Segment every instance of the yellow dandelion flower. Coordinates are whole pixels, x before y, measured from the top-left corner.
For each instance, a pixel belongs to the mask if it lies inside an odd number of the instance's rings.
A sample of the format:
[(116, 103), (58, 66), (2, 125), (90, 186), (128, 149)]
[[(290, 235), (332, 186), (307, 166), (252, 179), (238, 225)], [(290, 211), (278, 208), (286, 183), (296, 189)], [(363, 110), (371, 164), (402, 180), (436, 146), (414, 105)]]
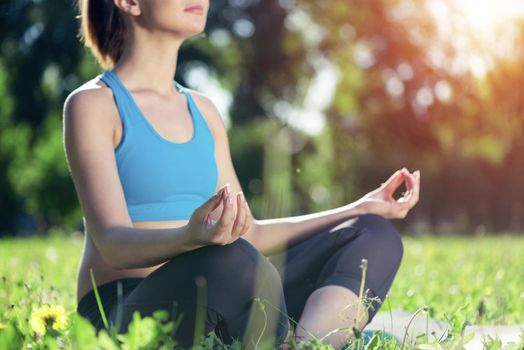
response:
[(42, 336), (46, 333), (48, 329), (52, 329), (58, 331), (67, 329), (67, 315), (65, 310), (62, 305), (51, 305), (45, 304), (38, 308), (33, 310), (29, 322), (32, 330), (38, 335)]

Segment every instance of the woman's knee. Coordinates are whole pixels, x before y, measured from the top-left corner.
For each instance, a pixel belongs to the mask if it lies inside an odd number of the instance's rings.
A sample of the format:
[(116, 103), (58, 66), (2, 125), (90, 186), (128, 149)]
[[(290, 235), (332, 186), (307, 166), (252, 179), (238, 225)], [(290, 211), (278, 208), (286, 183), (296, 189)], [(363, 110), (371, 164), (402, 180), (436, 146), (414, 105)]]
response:
[(222, 246), (218, 245), (204, 247), (206, 250), (198, 262), (199, 268), (204, 278), (209, 279), (219, 279), (220, 284), (230, 286), (236, 289), (250, 290), (257, 284), (265, 284), (280, 285), (281, 281), (278, 272), (271, 262), (250, 243), (241, 238), (232, 243)]
[(384, 251), (388, 256), (397, 258), (399, 263), (402, 258), (404, 249), (402, 239), (400, 233), (390, 220), (376, 214), (366, 214), (358, 217), (357, 225), (362, 228), (363, 233), (367, 233), (373, 242), (373, 246), (378, 249)]
[[(239, 239), (232, 244), (238, 249), (236, 250), (243, 252), (245, 255), (252, 263), (249, 268), (251, 272), (252, 276), (256, 276), (257, 288), (266, 290), (270, 289), (275, 293), (280, 294), (283, 288), (281, 278), (279, 273), (275, 266), (259, 251), (250, 243), (247, 240)], [(236, 266), (236, 268), (243, 268), (243, 266)]]

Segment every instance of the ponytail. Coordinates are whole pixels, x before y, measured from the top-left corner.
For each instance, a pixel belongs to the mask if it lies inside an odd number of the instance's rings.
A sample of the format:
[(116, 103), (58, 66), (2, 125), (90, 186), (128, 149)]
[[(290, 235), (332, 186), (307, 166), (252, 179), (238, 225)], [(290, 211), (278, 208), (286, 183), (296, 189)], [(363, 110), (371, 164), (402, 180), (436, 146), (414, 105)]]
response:
[(125, 26), (122, 16), (118, 9), (114, 4), (112, 0), (78, 0), (80, 3), (79, 9), (81, 14), (75, 18), (80, 18), (81, 22), (80, 28), (78, 36), (85, 47), (89, 48), (91, 52), (101, 66), (105, 69), (109, 68), (115, 64), (122, 55), (124, 42)]

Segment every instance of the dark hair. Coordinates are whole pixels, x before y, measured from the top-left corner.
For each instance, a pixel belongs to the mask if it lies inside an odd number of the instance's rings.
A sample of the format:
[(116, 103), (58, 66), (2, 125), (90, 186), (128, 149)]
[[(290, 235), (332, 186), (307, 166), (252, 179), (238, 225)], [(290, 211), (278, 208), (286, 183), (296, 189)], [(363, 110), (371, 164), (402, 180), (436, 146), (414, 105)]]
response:
[(109, 68), (117, 62), (123, 51), (125, 31), (125, 24), (119, 10), (114, 4), (112, 0), (77, 0), (79, 3), (79, 15), (75, 18), (80, 18), (81, 23), (78, 35), (85, 47), (89, 48), (91, 52), (99, 63), (104, 69)]

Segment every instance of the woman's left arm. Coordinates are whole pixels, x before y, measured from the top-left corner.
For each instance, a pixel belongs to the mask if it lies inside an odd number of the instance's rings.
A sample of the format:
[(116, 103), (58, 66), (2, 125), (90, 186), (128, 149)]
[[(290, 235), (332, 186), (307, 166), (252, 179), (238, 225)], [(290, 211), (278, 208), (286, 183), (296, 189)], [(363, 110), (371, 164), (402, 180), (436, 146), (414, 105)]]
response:
[[(291, 246), (307, 238), (326, 227), (332, 226), (353, 216), (365, 214), (376, 214), (390, 219), (395, 218), (404, 218), (412, 207), (418, 202), (420, 183), (420, 171), (411, 172), (404, 168), (394, 173), (391, 177), (378, 188), (354, 202), (340, 207), (311, 214), (274, 219), (254, 220), (255, 227), (252, 233), (254, 244), (263, 254), (270, 254), (287, 246)], [(394, 199), (393, 194), (402, 183), (406, 184), (407, 190), (399, 200)]]
[[(323, 228), (330, 226), (354, 216), (370, 213), (381, 215), (390, 218), (398, 218), (405, 217), (410, 208), (414, 206), (418, 200), (419, 186), (419, 171), (412, 173), (404, 168), (394, 173), (388, 180), (375, 190), (367, 194), (355, 202), (336, 208), (315, 213), (289, 217), (256, 220), (248, 209), (249, 229), (240, 237), (248, 241), (264, 254), (268, 255), (287, 246), (291, 246), (309, 237)], [(211, 100), (199, 92), (189, 89), (193, 97), (212, 132), (215, 140), (215, 154), (219, 176), (217, 188), (230, 184), (230, 193), (235, 196), (234, 206), (236, 212), (238, 205), (242, 205), (239, 194), (242, 190), (231, 159), (227, 131), (219, 111)], [(397, 200), (393, 199), (393, 193), (405, 181), (407, 190), (402, 197)], [(209, 215), (211, 219), (216, 221), (221, 217), (222, 205)]]

